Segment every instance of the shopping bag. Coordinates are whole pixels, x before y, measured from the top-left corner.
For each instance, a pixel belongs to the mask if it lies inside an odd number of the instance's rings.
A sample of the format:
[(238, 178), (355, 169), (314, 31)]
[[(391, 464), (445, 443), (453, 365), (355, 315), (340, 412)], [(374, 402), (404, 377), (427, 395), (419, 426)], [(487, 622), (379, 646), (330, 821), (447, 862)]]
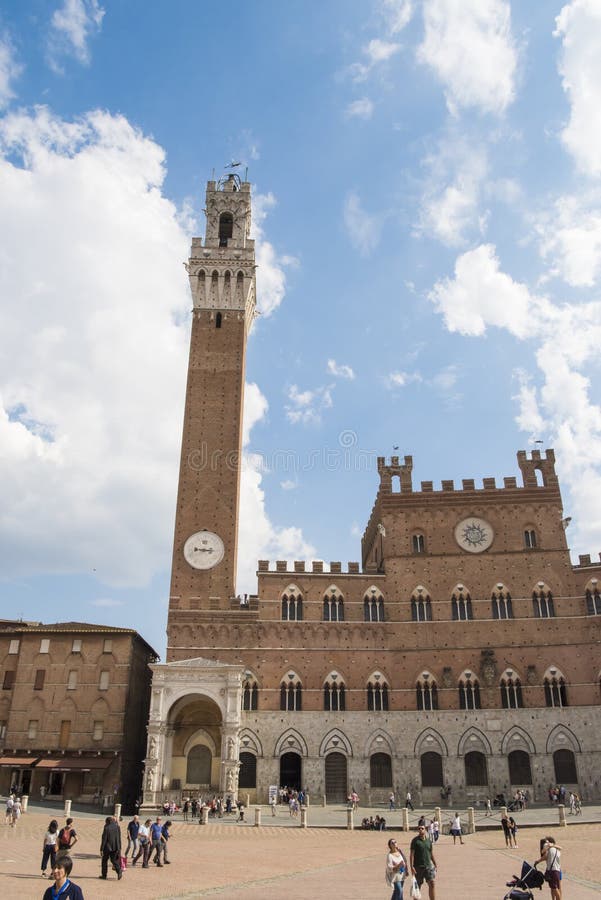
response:
[(421, 900), (421, 892), (415, 877), (413, 877), (411, 885), (410, 896), (411, 900)]

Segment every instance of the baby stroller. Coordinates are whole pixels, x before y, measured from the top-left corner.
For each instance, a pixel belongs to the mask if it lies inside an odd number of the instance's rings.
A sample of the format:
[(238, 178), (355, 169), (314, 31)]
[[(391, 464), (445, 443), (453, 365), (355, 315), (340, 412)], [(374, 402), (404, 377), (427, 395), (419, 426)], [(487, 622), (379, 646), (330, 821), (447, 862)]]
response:
[(522, 868), (520, 876), (514, 875), (512, 881), (506, 883), (511, 889), (502, 900), (533, 900), (533, 896), (532, 889), (536, 888), (541, 889), (544, 883), (544, 875), (534, 867), (530, 865), (527, 861), (523, 861)]

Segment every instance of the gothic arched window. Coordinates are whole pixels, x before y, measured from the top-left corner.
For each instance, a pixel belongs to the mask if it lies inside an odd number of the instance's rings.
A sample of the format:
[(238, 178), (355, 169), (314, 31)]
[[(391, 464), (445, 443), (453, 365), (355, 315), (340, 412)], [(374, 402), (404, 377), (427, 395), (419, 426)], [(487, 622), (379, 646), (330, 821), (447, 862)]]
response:
[(599, 591), (598, 580), (595, 578), (590, 580), (585, 593), (586, 598), (587, 614), (590, 615), (601, 615), (601, 594)]
[(303, 617), (303, 603), (302, 594), (299, 588), (295, 585), (291, 585), (287, 587), (282, 596), (281, 603), (281, 613), (283, 621), (301, 621)]
[(413, 592), (411, 598), (411, 615), (413, 621), (432, 621), (432, 612), (430, 595), (424, 587), (418, 586)]
[(280, 687), (280, 711), (300, 711), (302, 708), (302, 684), (295, 672), (289, 672), (282, 681)]
[(367, 709), (370, 711), (388, 711), (389, 707), (389, 689), (385, 678), (381, 673), (377, 672), (370, 677), (367, 686)]
[(436, 682), (429, 672), (425, 671), (419, 677), (416, 684), (416, 709), (427, 711), (438, 710), (438, 692)]
[(513, 619), (512, 601), (510, 593), (502, 583), (498, 583), (491, 596), (491, 610), (493, 619)]
[(562, 708), (568, 705), (565, 679), (562, 673), (554, 667), (550, 667), (545, 674), (544, 679), (544, 684), (545, 702), (547, 707), (553, 707)]
[(346, 694), (344, 681), (337, 672), (332, 672), (327, 678), (324, 683), (324, 711), (345, 711), (346, 705)]
[(255, 679), (250, 675), (244, 683), (242, 695), (242, 709), (245, 711), (254, 711), (258, 709), (258, 685)]
[(546, 618), (555, 616), (553, 597), (551, 592), (547, 585), (543, 582), (539, 582), (532, 595), (534, 616), (538, 618)]
[(324, 621), (344, 621), (344, 602), (343, 597), (337, 587), (332, 586), (324, 593), (323, 606), (323, 617)]
[(384, 621), (384, 600), (380, 591), (375, 587), (371, 587), (365, 595), (363, 603), (364, 609), (364, 621), (369, 622), (380, 622)]
[(469, 620), (473, 619), (472, 604), (470, 593), (463, 585), (457, 585), (453, 592), (451, 600), (452, 604), (452, 619), (456, 621)]
[(421, 554), (425, 553), (425, 536), (421, 532), (417, 532), (412, 535), (412, 550), (414, 554)]
[(504, 709), (514, 709), (523, 708), (523, 703), (521, 682), (519, 678), (513, 670), (507, 669), (500, 678), (501, 704)]
[(465, 710), (481, 708), (480, 695), (480, 689), (478, 679), (469, 671), (465, 671), (459, 679), (459, 708)]
[(524, 531), (524, 544), (527, 549), (535, 549), (537, 546), (537, 542), (536, 533), (533, 528), (529, 528)]

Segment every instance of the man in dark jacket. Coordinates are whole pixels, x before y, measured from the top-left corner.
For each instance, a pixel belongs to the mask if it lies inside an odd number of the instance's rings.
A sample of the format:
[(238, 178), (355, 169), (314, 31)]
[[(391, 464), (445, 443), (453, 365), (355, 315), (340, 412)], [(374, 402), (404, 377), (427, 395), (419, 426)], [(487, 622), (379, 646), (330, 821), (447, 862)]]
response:
[(116, 819), (112, 816), (108, 816), (105, 821), (105, 825), (102, 835), (100, 847), (100, 852), (102, 857), (100, 878), (106, 879), (108, 872), (108, 864), (109, 858), (119, 880), (122, 878), (122, 873), (120, 861), (121, 853), (121, 835), (120, 828)]

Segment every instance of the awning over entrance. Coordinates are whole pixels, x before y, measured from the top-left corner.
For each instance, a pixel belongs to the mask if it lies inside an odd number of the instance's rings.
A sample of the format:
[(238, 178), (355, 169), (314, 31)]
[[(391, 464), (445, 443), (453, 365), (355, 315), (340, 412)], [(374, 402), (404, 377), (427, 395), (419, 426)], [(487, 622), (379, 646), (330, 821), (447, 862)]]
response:
[(0, 759), (0, 766), (20, 768), (32, 767), (38, 760), (38, 757), (32, 757), (2, 756)]
[(43, 758), (38, 761), (36, 765), (36, 769), (50, 769), (56, 771), (79, 771), (104, 770), (108, 768), (114, 760), (114, 758), (92, 757), (87, 758), (77, 757), (63, 757), (58, 759), (48, 758)]

